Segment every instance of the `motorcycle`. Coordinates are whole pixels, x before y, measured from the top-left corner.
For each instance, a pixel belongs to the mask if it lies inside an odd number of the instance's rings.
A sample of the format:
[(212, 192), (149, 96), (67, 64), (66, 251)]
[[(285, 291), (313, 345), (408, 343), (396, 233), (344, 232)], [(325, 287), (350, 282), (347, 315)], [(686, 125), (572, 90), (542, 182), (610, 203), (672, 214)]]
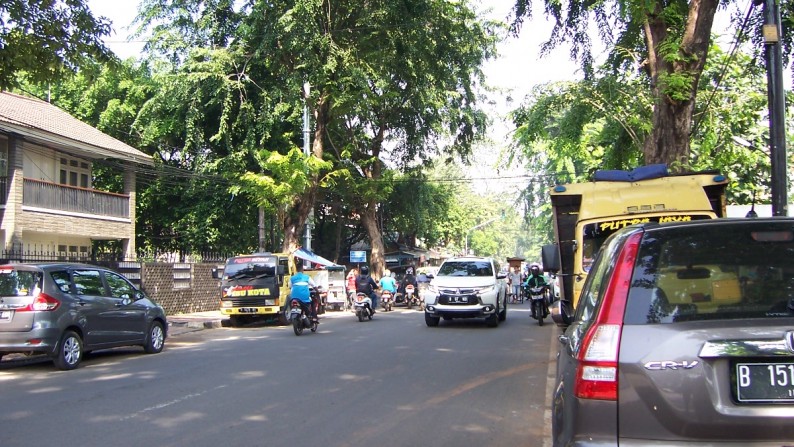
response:
[(354, 304), (354, 310), (359, 322), (363, 322), (365, 318), (371, 320), (373, 315), (372, 304), (372, 300), (367, 294), (358, 292), (356, 296)]
[(529, 287), (529, 297), (531, 301), (531, 317), (539, 321), (538, 322), (539, 326), (543, 326), (544, 319), (548, 314), (546, 295), (547, 288), (544, 286), (537, 287)]
[(392, 292), (384, 290), (381, 295), (381, 304), (383, 308), (386, 312), (393, 310), (394, 303), (394, 299), (392, 293)]
[(410, 309), (414, 306), (420, 306), (420, 309), (422, 304), (420, 298), (416, 292), (415, 287), (411, 284), (405, 285), (405, 299), (408, 309)]
[(309, 329), (313, 332), (316, 332), (319, 324), (318, 320), (307, 315), (306, 310), (299, 300), (295, 299), (291, 299), (290, 311), (288, 319), (293, 326), (293, 330), (296, 336), (300, 336), (303, 332), (304, 329)]

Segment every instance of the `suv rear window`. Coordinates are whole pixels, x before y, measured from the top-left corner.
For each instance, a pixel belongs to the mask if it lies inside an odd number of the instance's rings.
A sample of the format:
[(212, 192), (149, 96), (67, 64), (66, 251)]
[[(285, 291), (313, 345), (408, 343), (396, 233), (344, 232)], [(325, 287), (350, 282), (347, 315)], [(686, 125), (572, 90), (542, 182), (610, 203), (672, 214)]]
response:
[(643, 239), (634, 272), (624, 320), (625, 324), (646, 324), (701, 320), (721, 320), (741, 318), (774, 318), (794, 316), (794, 232), (790, 225), (770, 224), (766, 226), (736, 224), (720, 226), (717, 232), (714, 227), (684, 227), (659, 231), (649, 230)]
[(35, 271), (28, 271), (12, 269), (0, 269), (0, 296), (36, 296), (41, 289), (41, 280), (42, 276), (41, 272)]

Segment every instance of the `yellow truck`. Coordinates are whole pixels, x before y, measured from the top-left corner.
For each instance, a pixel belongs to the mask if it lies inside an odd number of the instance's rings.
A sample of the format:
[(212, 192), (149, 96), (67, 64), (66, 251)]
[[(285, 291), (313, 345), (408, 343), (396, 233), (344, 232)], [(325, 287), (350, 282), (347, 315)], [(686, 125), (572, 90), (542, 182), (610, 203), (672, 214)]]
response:
[(296, 271), (294, 262), (305, 262), (310, 265), (305, 272), (310, 275), (321, 269), (341, 267), (305, 249), (299, 249), (290, 254), (267, 252), (236, 256), (227, 259), (223, 267), (212, 270), (213, 278), (220, 280), (220, 313), (229, 316), (231, 327), (239, 326), (258, 319), (274, 321), (280, 324), (286, 324), (285, 310), (290, 291), (289, 278)]
[(665, 165), (650, 165), (630, 171), (598, 171), (591, 182), (557, 185), (551, 189), (550, 194), (555, 244), (543, 247), (542, 258), (544, 270), (558, 276), (560, 303), (560, 319), (567, 325), (576, 307), (580, 293), (594, 256), (609, 235), (620, 229), (633, 224), (652, 222), (684, 221), (725, 217), (725, 191), (728, 181), (726, 177), (715, 171), (670, 175)]

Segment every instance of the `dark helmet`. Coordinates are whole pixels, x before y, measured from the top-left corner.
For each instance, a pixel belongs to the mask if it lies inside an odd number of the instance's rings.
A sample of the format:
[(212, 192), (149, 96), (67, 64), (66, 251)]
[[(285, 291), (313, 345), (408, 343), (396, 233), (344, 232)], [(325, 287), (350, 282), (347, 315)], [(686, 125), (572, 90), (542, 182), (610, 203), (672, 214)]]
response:
[(362, 276), (366, 276), (369, 275), (369, 270), (368, 266), (362, 266), (360, 269), (360, 273)]
[(540, 274), (540, 266), (537, 264), (532, 264), (530, 267), (530, 273), (535, 276)]

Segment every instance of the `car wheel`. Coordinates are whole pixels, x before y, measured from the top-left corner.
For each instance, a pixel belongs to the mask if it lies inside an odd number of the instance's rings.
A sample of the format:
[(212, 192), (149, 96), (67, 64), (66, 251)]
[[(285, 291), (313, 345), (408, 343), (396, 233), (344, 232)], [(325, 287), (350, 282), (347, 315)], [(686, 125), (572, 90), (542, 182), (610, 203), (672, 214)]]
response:
[(507, 301), (506, 296), (503, 301), (503, 305), (501, 310), (497, 312), (498, 314), (498, 320), (500, 321), (504, 321), (506, 320), (507, 312)]
[[(440, 319), (441, 318), (433, 316), (426, 313), (425, 314), (425, 321), (427, 326), (430, 327), (436, 327), (439, 325)], [(447, 319), (446, 316), (445, 319)]]
[(153, 354), (161, 352), (164, 346), (165, 335), (162, 323), (158, 321), (153, 321), (149, 328), (146, 341), (144, 345), (144, 349), (147, 354)]
[(53, 361), (56, 367), (61, 370), (71, 370), (77, 368), (82, 358), (83, 341), (75, 331), (67, 330), (62, 336), (53, 357)]
[(486, 319), (486, 323), (488, 327), (497, 327), (499, 323), (499, 320), (498, 311), (497, 311), (487, 317)]
[(278, 326), (285, 326), (289, 324), (290, 323), (288, 318), (287, 317), (287, 311), (286, 309), (283, 311), (279, 311), (277, 315), (276, 322)]

